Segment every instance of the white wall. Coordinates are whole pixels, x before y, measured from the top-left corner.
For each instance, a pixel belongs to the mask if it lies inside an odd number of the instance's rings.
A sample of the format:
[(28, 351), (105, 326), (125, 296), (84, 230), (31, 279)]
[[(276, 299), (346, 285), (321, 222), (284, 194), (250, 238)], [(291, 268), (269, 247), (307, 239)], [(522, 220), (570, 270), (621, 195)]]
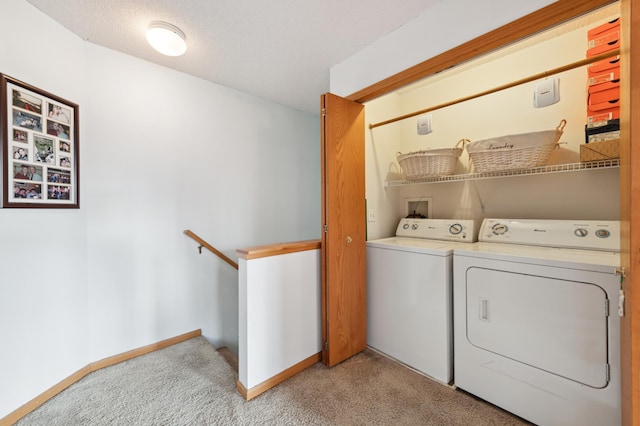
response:
[[(233, 259), (238, 247), (319, 237), (319, 154), (318, 119), (265, 101), (95, 46), (88, 47), (87, 75), (88, 85), (96, 96), (86, 100), (88, 114), (85, 138), (92, 144), (84, 151), (91, 168), (84, 167), (86, 184), (91, 190), (84, 203), (89, 215), (88, 238), (89, 246), (90, 310), (93, 314), (92, 358), (102, 358), (116, 347), (118, 353), (143, 337), (153, 341), (159, 322), (170, 336), (200, 326), (217, 346), (225, 345), (237, 352), (237, 272), (210, 254), (197, 255), (196, 243), (185, 238), (181, 231), (190, 228)], [(120, 311), (104, 303), (105, 298), (121, 305)], [(118, 162), (104, 161), (116, 157)]]
[(246, 260), (242, 257), (239, 261), (240, 288), (239, 307), (240, 335), (238, 380), (251, 395), (256, 393), (256, 387), (267, 381), (273, 382), (278, 375), (321, 352), (321, 314), (320, 249), (316, 249)]
[(523, 1), (501, 0), (480, 1), (474, 0), (445, 0), (434, 4), (413, 20), (358, 52), (330, 69), (330, 92), (340, 96), (347, 96), (417, 64), (528, 14), (554, 2), (553, 0), (535, 0)]
[[(2, 346), (0, 353), (0, 418), (90, 362), (87, 338), (90, 332), (88, 324), (87, 247), (86, 235), (87, 213), (86, 209), (72, 210), (0, 209), (0, 339)], [(38, 12), (25, 1), (0, 2), (0, 72), (21, 80), (82, 105), (84, 101), (83, 83), (85, 78), (84, 43)], [(25, 22), (30, 30), (25, 32)]]
[(189, 228), (234, 259), (236, 248), (278, 242), (320, 238), (320, 153), (318, 117), (290, 109), (84, 42), (25, 2), (21, 0), (0, 3), (0, 71), (80, 105), (80, 210), (0, 209), (0, 266), (3, 272), (0, 284), (0, 338), (5, 348), (0, 356), (0, 418), (91, 362), (199, 328), (215, 346), (228, 346), (237, 353), (238, 272), (206, 251), (199, 255), (196, 244), (181, 233)]

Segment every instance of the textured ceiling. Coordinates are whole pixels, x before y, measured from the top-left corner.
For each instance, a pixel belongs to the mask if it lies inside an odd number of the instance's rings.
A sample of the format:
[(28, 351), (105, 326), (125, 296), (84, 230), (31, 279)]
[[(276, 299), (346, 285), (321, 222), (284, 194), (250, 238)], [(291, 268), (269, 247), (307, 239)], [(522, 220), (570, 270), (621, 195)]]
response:
[[(272, 0), (27, 0), (33, 5), (84, 40), (152, 62), (300, 110), (318, 114), (319, 96), (329, 90), (329, 69), (366, 46), (416, 17), (431, 5), (442, 0)], [(158, 20), (165, 21), (180, 27), (187, 36), (188, 50), (186, 54), (178, 58), (164, 57), (150, 48), (144, 34), (148, 23)]]

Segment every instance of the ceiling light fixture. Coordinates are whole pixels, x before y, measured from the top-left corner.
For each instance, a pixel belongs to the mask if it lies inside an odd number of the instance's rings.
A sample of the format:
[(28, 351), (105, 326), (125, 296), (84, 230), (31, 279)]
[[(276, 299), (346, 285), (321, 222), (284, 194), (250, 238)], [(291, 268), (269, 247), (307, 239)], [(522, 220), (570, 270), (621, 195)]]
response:
[(158, 21), (156, 21), (149, 24), (146, 35), (149, 44), (156, 50), (162, 54), (169, 56), (179, 56), (185, 53), (187, 49), (186, 38), (185, 34), (177, 27), (169, 23)]

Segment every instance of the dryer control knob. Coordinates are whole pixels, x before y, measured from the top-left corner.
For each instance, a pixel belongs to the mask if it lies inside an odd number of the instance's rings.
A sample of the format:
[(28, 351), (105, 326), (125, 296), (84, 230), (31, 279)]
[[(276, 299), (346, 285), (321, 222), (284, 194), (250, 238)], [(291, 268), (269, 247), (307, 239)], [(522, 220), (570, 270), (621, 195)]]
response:
[(577, 237), (585, 237), (588, 235), (588, 231), (586, 229), (582, 228), (579, 228), (575, 230), (574, 233)]
[(506, 225), (502, 224), (497, 224), (492, 227), (492, 230), (495, 235), (501, 235), (505, 234), (508, 230), (508, 228)]
[(595, 235), (600, 238), (606, 238), (610, 236), (610, 231), (609, 231), (605, 229), (600, 229), (595, 232)]
[(454, 235), (457, 235), (461, 233), (463, 229), (463, 227), (461, 224), (457, 223), (452, 225), (449, 228), (449, 232)]

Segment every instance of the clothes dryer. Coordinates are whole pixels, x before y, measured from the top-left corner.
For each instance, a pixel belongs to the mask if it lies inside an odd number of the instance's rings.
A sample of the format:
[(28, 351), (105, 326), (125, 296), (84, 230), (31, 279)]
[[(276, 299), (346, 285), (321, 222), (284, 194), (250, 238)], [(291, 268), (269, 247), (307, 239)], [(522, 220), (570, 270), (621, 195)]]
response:
[(620, 278), (617, 274), (619, 263), (619, 223), (610, 221), (546, 221), (485, 219), (478, 234), (480, 242), (466, 249), (454, 251), (454, 381), (456, 386), (539, 425), (618, 425), (621, 420), (619, 346), (619, 301)]
[(452, 272), (453, 249), (463, 247), (476, 240), (476, 227), (474, 221), (406, 218), (400, 221), (395, 237), (367, 241), (367, 342), (369, 347), (443, 383), (450, 383), (452, 379), (453, 358), (452, 353)]

